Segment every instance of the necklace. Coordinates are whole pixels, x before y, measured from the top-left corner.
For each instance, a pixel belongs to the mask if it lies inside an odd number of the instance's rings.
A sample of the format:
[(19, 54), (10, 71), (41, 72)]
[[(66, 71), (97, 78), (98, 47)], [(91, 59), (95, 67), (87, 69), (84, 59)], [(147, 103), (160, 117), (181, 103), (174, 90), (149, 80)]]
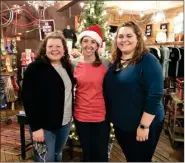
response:
[(120, 62), (124, 69), (125, 68), (127, 67), (129, 63), (132, 58), (128, 58), (130, 59), (120, 59)]
[(130, 59), (120, 59), (120, 62), (118, 63), (117, 64), (115, 72), (119, 72), (120, 71), (124, 68), (126, 68), (129, 64), (129, 63), (132, 58), (128, 58)]
[(120, 60), (123, 61), (129, 61), (133, 58), (123, 59), (121, 58)]

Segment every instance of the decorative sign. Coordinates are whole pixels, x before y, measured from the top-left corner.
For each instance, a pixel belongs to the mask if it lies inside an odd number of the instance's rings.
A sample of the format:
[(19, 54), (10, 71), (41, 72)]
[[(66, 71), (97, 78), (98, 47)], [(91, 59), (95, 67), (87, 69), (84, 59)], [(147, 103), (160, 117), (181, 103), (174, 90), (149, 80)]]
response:
[(55, 24), (54, 20), (40, 20), (40, 31), (39, 29), (40, 36), (40, 40), (43, 40), (45, 38), (46, 34), (51, 32), (55, 31)]
[(150, 25), (146, 25), (146, 29), (145, 34), (147, 37), (152, 35), (152, 24), (148, 24)]

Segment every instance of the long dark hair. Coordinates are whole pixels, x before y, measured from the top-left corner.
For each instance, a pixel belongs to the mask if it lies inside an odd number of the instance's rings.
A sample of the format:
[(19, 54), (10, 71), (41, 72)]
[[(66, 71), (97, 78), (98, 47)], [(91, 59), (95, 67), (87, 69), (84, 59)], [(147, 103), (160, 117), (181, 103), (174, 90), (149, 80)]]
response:
[[(99, 45), (96, 41), (98, 47), (96, 51), (95, 52), (95, 60), (92, 64), (93, 67), (97, 67), (101, 65), (102, 63), (102, 61), (101, 61), (98, 53)], [(83, 40), (85, 36), (81, 39), (80, 43), (82, 43), (82, 39)]]
[(148, 49), (145, 45), (143, 37), (142, 32), (138, 25), (137, 25), (133, 22), (131, 21), (127, 21), (129, 22), (126, 22), (119, 26), (116, 33), (115, 38), (114, 44), (112, 50), (113, 48), (112, 57), (112, 62), (115, 63), (119, 63), (122, 55), (122, 53), (118, 47), (117, 46), (116, 39), (117, 41), (118, 33), (121, 27), (128, 27), (132, 28), (137, 37), (137, 45), (133, 56), (129, 63), (130, 64), (134, 64), (138, 62), (142, 57), (142, 55), (146, 53), (147, 51), (148, 53)]
[(69, 65), (71, 65), (70, 58), (69, 53), (68, 55), (68, 50), (66, 41), (62, 33), (63, 32), (57, 31), (53, 32), (52, 32), (47, 35), (41, 43), (38, 50), (37, 55), (36, 59), (37, 58), (44, 58), (42, 57), (46, 56), (46, 49), (47, 41), (50, 39), (60, 39), (62, 42), (64, 50), (64, 57), (62, 57), (60, 61), (61, 61), (61, 63), (64, 68), (68, 68)]

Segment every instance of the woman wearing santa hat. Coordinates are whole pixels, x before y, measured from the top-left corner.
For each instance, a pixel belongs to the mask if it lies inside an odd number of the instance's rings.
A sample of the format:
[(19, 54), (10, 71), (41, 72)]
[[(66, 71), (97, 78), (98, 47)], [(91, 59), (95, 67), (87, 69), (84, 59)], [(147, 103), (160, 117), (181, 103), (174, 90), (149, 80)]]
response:
[(82, 51), (82, 55), (73, 61), (74, 69), (73, 73), (76, 80), (75, 104), (74, 111), (74, 119), (78, 136), (83, 150), (84, 161), (91, 162), (97, 161), (98, 162), (108, 162), (108, 152), (109, 130), (109, 124), (106, 119), (106, 110), (103, 93), (103, 80), (108, 68), (109, 63), (107, 60), (99, 58), (98, 50), (102, 43), (103, 35), (101, 29), (98, 25), (93, 25), (85, 30), (79, 35), (78, 40), (81, 46)]

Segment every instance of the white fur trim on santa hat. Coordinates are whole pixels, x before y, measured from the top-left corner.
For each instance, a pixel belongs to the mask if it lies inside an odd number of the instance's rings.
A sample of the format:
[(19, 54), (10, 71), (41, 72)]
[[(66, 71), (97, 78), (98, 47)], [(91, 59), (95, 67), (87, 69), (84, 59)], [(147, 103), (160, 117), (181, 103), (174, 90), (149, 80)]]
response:
[(102, 39), (99, 35), (99, 34), (93, 31), (85, 30), (87, 31), (84, 31), (81, 33), (80, 34), (78, 37), (78, 42), (80, 45), (80, 42), (83, 37), (88, 36), (95, 40), (96, 40), (96, 41), (99, 45), (100, 47), (102, 43)]

